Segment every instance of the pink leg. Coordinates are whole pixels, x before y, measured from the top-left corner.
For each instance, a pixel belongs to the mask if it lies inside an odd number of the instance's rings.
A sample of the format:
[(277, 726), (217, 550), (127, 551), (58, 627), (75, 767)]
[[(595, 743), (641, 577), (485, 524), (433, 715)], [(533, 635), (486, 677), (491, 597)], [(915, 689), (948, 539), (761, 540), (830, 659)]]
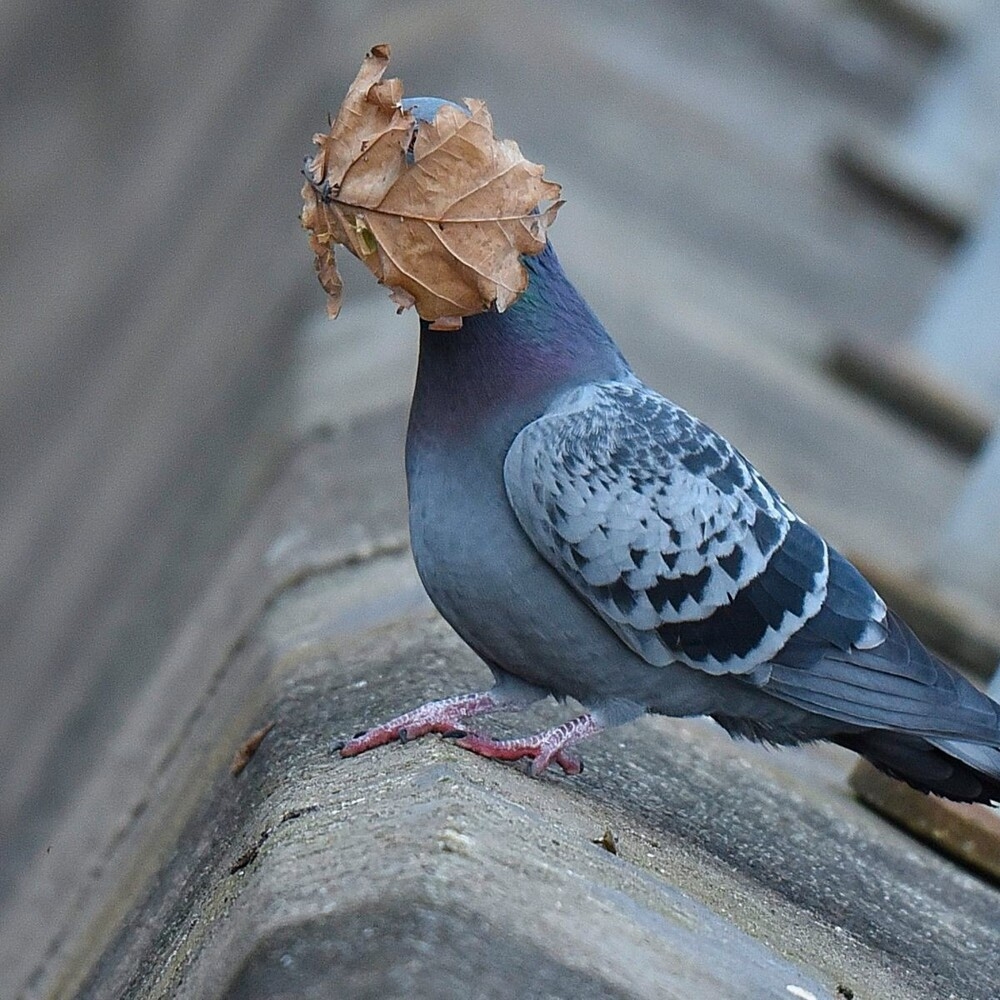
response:
[(448, 734), (457, 730), (462, 719), (498, 710), (509, 710), (524, 707), (520, 702), (502, 697), (489, 691), (456, 696), (428, 703), (355, 736), (340, 748), (340, 756), (350, 757), (398, 739), (402, 742), (433, 732)]
[(525, 757), (533, 758), (529, 768), (529, 774), (538, 775), (555, 761), (567, 774), (579, 774), (583, 768), (582, 761), (574, 755), (565, 752), (567, 747), (602, 730), (603, 726), (588, 713), (530, 737), (498, 741), (478, 734), (467, 734), (456, 740), (456, 745), (489, 758), (505, 760), (518, 760)]

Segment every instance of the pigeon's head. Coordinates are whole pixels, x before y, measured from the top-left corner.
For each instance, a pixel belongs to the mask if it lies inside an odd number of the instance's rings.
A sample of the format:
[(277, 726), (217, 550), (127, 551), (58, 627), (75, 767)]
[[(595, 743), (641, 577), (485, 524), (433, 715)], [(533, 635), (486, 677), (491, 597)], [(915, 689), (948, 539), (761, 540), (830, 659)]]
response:
[(403, 110), (413, 115), (415, 123), (409, 149), (407, 151), (407, 159), (408, 163), (413, 163), (412, 144), (421, 123), (432, 123), (441, 107), (449, 106), (457, 109), (467, 116), (471, 116), (469, 110), (464, 106), (445, 99), (433, 97), (415, 97), (402, 99), (401, 106)]
[(414, 97), (402, 99), (401, 104), (403, 110), (411, 113), (418, 122), (432, 122), (441, 107), (447, 105), (458, 109), (468, 116), (470, 112), (464, 106), (445, 99), (433, 97)]

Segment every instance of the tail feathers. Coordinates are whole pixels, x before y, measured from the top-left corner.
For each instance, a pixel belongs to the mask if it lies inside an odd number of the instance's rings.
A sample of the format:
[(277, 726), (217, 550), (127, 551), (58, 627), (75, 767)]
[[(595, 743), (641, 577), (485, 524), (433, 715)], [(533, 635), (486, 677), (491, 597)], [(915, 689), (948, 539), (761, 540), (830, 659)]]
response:
[(869, 730), (863, 732), (838, 736), (835, 741), (865, 757), (877, 768), (923, 792), (928, 792), (961, 802), (1000, 803), (1000, 747), (939, 738), (926, 738), (880, 730)]
[(971, 743), (955, 740), (930, 740), (932, 744), (947, 755), (965, 765), (979, 778), (992, 801), (1000, 803), (1000, 747)]

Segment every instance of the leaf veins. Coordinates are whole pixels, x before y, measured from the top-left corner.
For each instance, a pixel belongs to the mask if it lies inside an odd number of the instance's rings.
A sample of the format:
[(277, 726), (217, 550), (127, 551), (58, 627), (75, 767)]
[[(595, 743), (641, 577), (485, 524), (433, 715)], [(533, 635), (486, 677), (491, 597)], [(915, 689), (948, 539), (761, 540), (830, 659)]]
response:
[(318, 152), (306, 162), (301, 223), (309, 232), (319, 280), (328, 297), (328, 315), (339, 314), (343, 290), (334, 255), (334, 245), (343, 245), (367, 266), (401, 309), (411, 306), (436, 329), (459, 329), (463, 317), (495, 308), (503, 312), (526, 289), (528, 276), (520, 257), (540, 253), (546, 242), (546, 231), (561, 206), (559, 185), (544, 179), (544, 168), (525, 159), (514, 140), (497, 140), (485, 102), (467, 98), (466, 110), (445, 103), (431, 122), (417, 122), (412, 112), (402, 107), (403, 87), (399, 79), (382, 80), (390, 58), (389, 45), (376, 45), (365, 60), (328, 132), (313, 136)]

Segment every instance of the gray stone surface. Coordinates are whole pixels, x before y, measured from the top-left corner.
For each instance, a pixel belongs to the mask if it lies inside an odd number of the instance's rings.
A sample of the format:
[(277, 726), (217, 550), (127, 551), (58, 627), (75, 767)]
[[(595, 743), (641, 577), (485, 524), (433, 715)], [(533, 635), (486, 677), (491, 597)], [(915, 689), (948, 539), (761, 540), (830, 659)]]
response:
[[(373, 556), (363, 567), (319, 572), (275, 598), (231, 663), (216, 698), (200, 703), (189, 734), (168, 765), (163, 800), (147, 804), (156, 837), (127, 835), (142, 867), (158, 871), (80, 992), (89, 997), (318, 995), (332, 975), (355, 995), (459, 996), (479, 968), (484, 996), (525, 995), (569, 996), (573, 991), (544, 988), (565, 976), (588, 996), (780, 996), (789, 984), (829, 998), (844, 984), (861, 997), (986, 996), (1000, 971), (994, 891), (885, 827), (852, 802), (842, 781), (846, 755), (817, 755), (803, 772), (790, 754), (768, 755), (731, 743), (701, 723), (654, 720), (610, 734), (589, 746), (583, 777), (530, 779), (517, 768), (481, 761), (436, 738), (343, 762), (328, 751), (328, 739), (426, 697), (482, 684), (486, 672), (443, 625), (432, 619), (403, 620), (358, 638), (340, 637), (344, 619), (382, 615), (387, 597), (412, 591), (412, 572), (403, 556)], [(179, 793), (178, 773), (195, 765), (199, 735), (229, 697), (226, 688), (251, 668), (265, 697), (258, 717), (278, 724), (236, 780), (223, 769), (228, 753), (218, 747), (216, 766)], [(156, 857), (164, 814), (171, 817), (173, 849)], [(556, 717), (551, 705), (516, 721), (518, 729)], [(593, 844), (610, 828), (620, 845), (617, 858)]]
[[(168, 649), (155, 674), (109, 744), (102, 759), (16, 887), (4, 911), (17, 917), (5, 922), (0, 941), (0, 997), (27, 983), (31, 997), (79, 974), (74, 956), (81, 947), (110, 935), (159, 866), (176, 848), (175, 838), (217, 766), (227, 764), (267, 699), (259, 671), (269, 669), (258, 648), (246, 649), (256, 622), (282, 591), (322, 569), (347, 568), (383, 549), (399, 552), (404, 544), (404, 503), (397, 469), (401, 461), (402, 412), (392, 411), (365, 424), (322, 434), (304, 442), (286, 463), (260, 509), (191, 618)], [(352, 582), (333, 615), (331, 606), (315, 609), (317, 634), (351, 631), (369, 623), (351, 602)], [(385, 603), (384, 616), (401, 612), (421, 596), (413, 585), (409, 600)]]
[[(718, 996), (741, 973), (768, 997), (796, 983), (827, 997), (842, 983), (861, 996), (986, 996), (996, 978), (995, 895), (864, 812), (844, 793), (842, 755), (765, 755), (693, 722), (648, 721), (595, 743), (582, 779), (536, 781), (433, 741), (343, 763), (327, 753), (327, 739), (431, 695), (483, 680), (481, 669), (425, 608), (406, 554), (401, 445), (414, 330), (355, 268), (341, 321), (292, 332), (321, 299), (297, 221), (297, 169), (310, 134), (350, 81), (365, 47), (387, 37), (410, 91), (488, 97), (499, 125), (565, 184), (569, 201), (553, 234), (565, 264), (646, 378), (729, 434), (805, 514), (841, 544), (908, 568), (958, 495), (964, 464), (826, 382), (814, 366), (836, 326), (870, 329), (889, 342), (907, 330), (946, 251), (934, 238), (860, 202), (823, 168), (826, 139), (845, 118), (880, 126), (900, 113), (927, 55), (908, 40), (828, 0), (687, 0), (632, 5), (628, 20), (610, 2), (301, 4), (270, 11), (175, 2), (61, 11), (15, 1), (0, 13), (3, 91), (13, 113), (0, 117), (0, 209), (4, 217), (0, 300), (7, 340), (0, 390), (2, 669), (0, 797), (0, 997), (306, 995), (332, 967), (356, 990), (436, 995), (425, 974), (432, 961), (449, 990), (472, 968), (485, 988), (529, 969), (542, 990), (572, 984), (580, 995)], [(226, 772), (235, 748), (268, 718), (278, 723), (240, 778)], [(609, 826), (620, 840), (617, 859), (590, 843)]]

